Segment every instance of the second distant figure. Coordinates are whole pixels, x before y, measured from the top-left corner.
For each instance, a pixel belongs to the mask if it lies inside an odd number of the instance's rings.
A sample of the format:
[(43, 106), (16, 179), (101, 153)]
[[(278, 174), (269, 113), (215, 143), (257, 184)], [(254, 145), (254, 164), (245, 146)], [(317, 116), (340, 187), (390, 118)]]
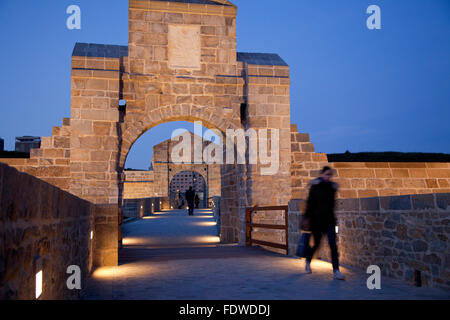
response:
[(200, 199), (198, 195), (196, 193), (195, 198), (195, 208), (198, 209), (199, 209)]

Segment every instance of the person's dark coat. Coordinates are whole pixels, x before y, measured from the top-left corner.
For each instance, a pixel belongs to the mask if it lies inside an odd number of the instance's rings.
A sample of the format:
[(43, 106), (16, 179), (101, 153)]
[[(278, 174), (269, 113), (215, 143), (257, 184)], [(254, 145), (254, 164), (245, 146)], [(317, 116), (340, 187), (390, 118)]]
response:
[(195, 199), (195, 191), (193, 190), (190, 190), (186, 191), (186, 201), (191, 204), (193, 204)]
[(335, 207), (335, 199), (338, 189), (338, 185), (332, 181), (327, 182), (320, 178), (312, 180), (305, 213), (305, 217), (309, 223), (311, 231), (324, 231), (331, 227), (335, 227), (337, 222), (334, 211)]

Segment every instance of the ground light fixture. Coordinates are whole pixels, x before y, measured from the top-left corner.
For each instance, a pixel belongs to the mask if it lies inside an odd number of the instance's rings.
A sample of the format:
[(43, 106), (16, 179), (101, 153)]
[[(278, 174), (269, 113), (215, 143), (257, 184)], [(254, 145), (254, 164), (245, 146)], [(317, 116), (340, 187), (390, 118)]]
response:
[(92, 240), (94, 235), (92, 230), (90, 233), (90, 239)]
[(336, 234), (339, 233), (339, 227), (337, 226), (336, 225), (335, 230)]
[(35, 281), (35, 298), (38, 299), (42, 295), (43, 289), (43, 272), (41, 269), (37, 274), (36, 272)]

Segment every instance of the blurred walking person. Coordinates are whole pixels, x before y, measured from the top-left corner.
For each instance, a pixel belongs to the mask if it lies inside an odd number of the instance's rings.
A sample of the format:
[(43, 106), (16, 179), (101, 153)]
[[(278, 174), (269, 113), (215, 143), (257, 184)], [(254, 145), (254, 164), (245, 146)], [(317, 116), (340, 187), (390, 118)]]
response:
[(313, 273), (310, 266), (314, 253), (318, 250), (323, 234), (327, 235), (328, 241), (330, 248), (334, 275), (334, 279), (339, 280), (344, 280), (345, 278), (339, 269), (339, 265), (338, 250), (336, 242), (336, 230), (337, 220), (335, 216), (335, 199), (338, 189), (338, 185), (330, 179), (334, 176), (331, 167), (325, 166), (321, 171), (320, 177), (312, 181), (307, 202), (307, 205), (304, 217), (305, 218), (303, 228), (311, 230), (314, 241), (314, 246), (305, 252), (306, 260), (306, 264), (305, 269), (306, 273)]

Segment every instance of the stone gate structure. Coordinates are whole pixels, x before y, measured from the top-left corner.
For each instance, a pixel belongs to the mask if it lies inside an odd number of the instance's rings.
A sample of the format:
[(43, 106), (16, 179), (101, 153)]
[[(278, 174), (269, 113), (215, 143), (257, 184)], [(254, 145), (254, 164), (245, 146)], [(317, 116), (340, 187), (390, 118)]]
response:
[[(32, 150), (30, 159), (0, 159), (0, 161), (49, 183), (95, 205), (95, 248), (94, 263), (98, 265), (117, 265), (120, 213), (123, 197), (124, 167), (127, 156), (134, 142), (148, 130), (162, 123), (173, 121), (201, 121), (204, 126), (224, 132), (228, 129), (278, 129), (280, 134), (280, 169), (275, 176), (264, 176), (260, 174), (261, 165), (235, 164), (221, 166), (221, 241), (245, 243), (245, 208), (256, 205), (262, 206), (285, 205), (293, 198), (305, 198), (308, 182), (316, 176), (321, 166), (328, 163), (326, 155), (316, 153), (308, 135), (291, 126), (290, 107), (290, 68), (277, 54), (239, 53), (236, 49), (236, 21), (237, 7), (227, 0), (187, 0), (181, 1), (129, 0), (129, 46), (76, 43), (72, 58), (71, 118), (63, 120), (62, 126), (53, 128), (53, 136), (42, 138), (41, 148)], [(394, 195), (409, 193), (439, 193), (450, 192), (450, 164), (369, 164), (339, 164), (338, 178), (343, 187), (341, 198)], [(126, 100), (126, 108), (119, 108), (119, 100)], [(277, 217), (265, 217), (276, 221)]]
[[(226, 165), (222, 167), (222, 240), (226, 242), (243, 242), (244, 207), (255, 205), (273, 205), (287, 203), (290, 198), (290, 138), (289, 67), (278, 55), (236, 53), (236, 21), (237, 7), (227, 1), (163, 1), (131, 0), (129, 4), (129, 47), (106, 45), (76, 43), (72, 58), (72, 85), (71, 118), (63, 120), (63, 126), (55, 128), (52, 137), (43, 139), (41, 148), (33, 150), (29, 160), (8, 163), (45, 180), (83, 199), (119, 210), (122, 202), (124, 164), (129, 151), (136, 140), (150, 128), (169, 121), (201, 121), (204, 126), (224, 132), (228, 129), (267, 128), (280, 129), (280, 171), (276, 176), (261, 177), (259, 166), (241, 165)], [(108, 247), (100, 264), (110, 264), (117, 260), (113, 248)], [(107, 223), (104, 237), (114, 239), (113, 231), (117, 224)], [(119, 110), (119, 99), (127, 100), (126, 110)], [(107, 220), (97, 216), (98, 223)]]

